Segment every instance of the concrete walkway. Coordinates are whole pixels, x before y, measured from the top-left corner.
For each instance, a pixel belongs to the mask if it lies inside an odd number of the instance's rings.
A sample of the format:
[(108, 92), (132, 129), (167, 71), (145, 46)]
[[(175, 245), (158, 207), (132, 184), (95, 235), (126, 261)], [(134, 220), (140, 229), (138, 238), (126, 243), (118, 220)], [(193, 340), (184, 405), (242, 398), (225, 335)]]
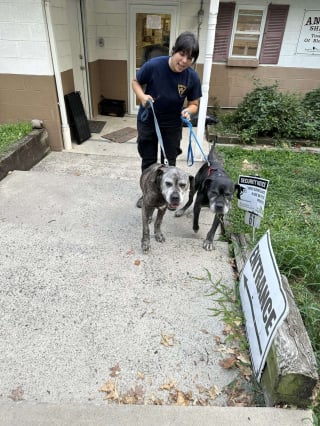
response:
[[(52, 153), (29, 172), (15, 171), (0, 182), (1, 270), (0, 305), (0, 371), (0, 425), (61, 425), (68, 424), (117, 425), (266, 424), (263, 419), (272, 412), (265, 409), (226, 409), (227, 395), (224, 390), (238, 376), (236, 370), (222, 368), (219, 362), (228, 355), (218, 340), (224, 340), (224, 324), (210, 313), (216, 302), (208, 296), (219, 279), (226, 286), (233, 287), (233, 275), (226, 242), (216, 241), (216, 251), (208, 252), (202, 249), (202, 241), (212, 221), (210, 212), (202, 212), (199, 234), (192, 233), (191, 214), (177, 220), (170, 211), (165, 215), (163, 227), (167, 242), (160, 244), (153, 240), (151, 254), (143, 255), (140, 248), (141, 230), (141, 211), (134, 206), (140, 193), (139, 186), (140, 164), (134, 140), (121, 144), (109, 142), (94, 134), (90, 140), (78, 145), (70, 152)], [(272, 421), (279, 425), (312, 424), (310, 411), (273, 409)], [(107, 122), (102, 134), (127, 126), (135, 127), (135, 119), (105, 117)], [(205, 402), (206, 407), (172, 407), (179, 399), (194, 406)], [(184, 153), (179, 161), (178, 167), (187, 169)], [(118, 401), (141, 405), (119, 406)], [(194, 175), (200, 162), (189, 171)], [(185, 132), (183, 149), (185, 154), (187, 141)], [(213, 280), (208, 280), (208, 270)]]

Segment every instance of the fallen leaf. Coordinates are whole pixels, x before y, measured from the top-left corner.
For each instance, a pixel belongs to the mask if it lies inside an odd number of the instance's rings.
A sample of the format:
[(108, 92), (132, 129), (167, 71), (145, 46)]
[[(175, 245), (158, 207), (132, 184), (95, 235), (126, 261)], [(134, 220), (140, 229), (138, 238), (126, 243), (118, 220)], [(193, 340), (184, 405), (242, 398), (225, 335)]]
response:
[(190, 405), (190, 401), (192, 397), (192, 392), (185, 393), (181, 391), (177, 390), (175, 394), (172, 395), (175, 402), (175, 405), (182, 406), (188, 406)]
[(141, 262), (139, 259), (137, 259), (134, 261), (134, 265), (139, 266)]
[(159, 390), (170, 390), (176, 387), (176, 382), (174, 380), (170, 380), (168, 383), (164, 384), (159, 387)]
[(119, 396), (116, 388), (117, 382), (108, 381), (100, 390), (102, 392), (106, 393), (106, 396), (103, 398), (106, 399), (118, 400)]
[(242, 353), (237, 356), (237, 359), (244, 364), (252, 365), (251, 364), (251, 363), (248, 355), (247, 355), (243, 353)]
[(174, 336), (174, 334), (170, 335), (166, 335), (162, 333), (161, 335), (162, 337), (160, 343), (161, 344), (167, 347), (169, 346), (173, 346)]
[(142, 380), (146, 379), (145, 378), (145, 376), (142, 372), (138, 371), (137, 373), (137, 377)]
[(8, 397), (14, 401), (19, 401), (23, 400), (24, 390), (23, 391), (22, 386), (19, 386), (15, 389), (11, 390), (11, 394)]
[(197, 388), (200, 394), (202, 393), (206, 393), (208, 390), (208, 389), (201, 385), (196, 385)]
[(232, 368), (237, 361), (238, 360), (234, 357), (229, 357), (231, 358), (226, 358), (222, 360), (219, 361), (219, 365), (224, 368), (227, 369), (228, 369)]
[(110, 377), (115, 377), (119, 375), (121, 370), (120, 366), (118, 365), (120, 364), (118, 364), (113, 367), (109, 368), (110, 372)]
[(216, 399), (217, 396), (221, 393), (216, 385), (214, 385), (208, 390), (208, 394), (212, 400)]
[(209, 332), (205, 329), (200, 329), (201, 332), (205, 334), (209, 334)]

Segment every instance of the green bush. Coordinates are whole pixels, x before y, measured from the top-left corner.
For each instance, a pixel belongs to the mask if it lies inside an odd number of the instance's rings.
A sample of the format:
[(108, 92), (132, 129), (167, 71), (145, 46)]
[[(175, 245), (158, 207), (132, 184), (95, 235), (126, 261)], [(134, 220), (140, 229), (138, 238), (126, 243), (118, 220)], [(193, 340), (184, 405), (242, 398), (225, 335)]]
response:
[(319, 103), (320, 95), (320, 88), (317, 88), (305, 94), (304, 99), (303, 97), (302, 103), (305, 109), (309, 111), (313, 116), (315, 119), (320, 121), (320, 101)]
[(256, 84), (257, 87), (251, 92), (247, 94), (239, 105), (237, 110), (226, 120), (234, 129), (239, 135), (241, 139), (244, 143), (254, 143), (257, 137), (266, 136), (278, 139), (303, 139), (320, 140), (320, 123), (311, 112), (310, 109), (305, 107), (305, 104), (300, 96), (296, 94), (279, 92), (277, 83), (270, 86), (260, 86)]

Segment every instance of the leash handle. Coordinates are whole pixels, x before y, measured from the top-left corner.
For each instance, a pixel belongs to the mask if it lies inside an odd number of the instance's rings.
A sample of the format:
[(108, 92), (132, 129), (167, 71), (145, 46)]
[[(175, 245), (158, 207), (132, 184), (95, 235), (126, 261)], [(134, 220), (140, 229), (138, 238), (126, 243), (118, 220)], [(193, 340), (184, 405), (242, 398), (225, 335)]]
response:
[[(154, 122), (157, 136), (158, 137), (158, 141), (162, 151), (164, 159), (164, 165), (168, 167), (169, 163), (165, 153), (163, 141), (160, 129), (156, 116), (154, 109), (153, 103), (149, 98), (147, 101), (147, 104), (149, 104), (153, 113), (154, 118)], [(145, 121), (148, 115), (148, 111), (146, 106), (145, 109), (142, 114), (141, 116), (141, 120), (144, 121)]]
[(186, 124), (190, 131), (189, 136), (189, 142), (188, 151), (187, 162), (188, 166), (192, 166), (194, 163), (194, 156), (192, 146), (192, 137), (193, 137), (201, 153), (204, 160), (205, 161), (209, 163), (207, 157), (204, 153), (200, 144), (193, 130), (193, 127), (191, 122), (183, 117), (181, 117), (182, 122)]

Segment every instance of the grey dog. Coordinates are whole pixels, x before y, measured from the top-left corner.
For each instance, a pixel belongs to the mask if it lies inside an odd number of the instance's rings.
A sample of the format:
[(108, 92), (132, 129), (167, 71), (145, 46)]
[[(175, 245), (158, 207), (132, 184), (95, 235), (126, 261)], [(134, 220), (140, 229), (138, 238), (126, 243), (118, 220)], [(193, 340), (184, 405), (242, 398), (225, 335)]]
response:
[(203, 243), (203, 248), (208, 251), (214, 249), (213, 239), (218, 226), (221, 225), (222, 233), (225, 234), (224, 221), (224, 215), (228, 213), (236, 187), (234, 183), (229, 177), (219, 162), (215, 160), (214, 149), (214, 144), (209, 153), (207, 162), (201, 166), (195, 177), (194, 191), (190, 191), (189, 199), (186, 205), (175, 213), (175, 216), (179, 217), (183, 215), (187, 209), (191, 206), (195, 193), (197, 193), (193, 211), (193, 228), (194, 232), (198, 232), (199, 228), (199, 216), (202, 207), (209, 207), (211, 211), (215, 214), (213, 223)]
[(164, 242), (165, 238), (161, 230), (162, 221), (167, 209), (171, 210), (175, 210), (180, 206), (183, 201), (184, 196), (189, 190), (190, 186), (193, 186), (194, 178), (175, 166), (166, 166), (158, 164), (153, 164), (142, 172), (140, 183), (143, 198), (142, 205), (142, 219), (143, 231), (141, 243), (142, 251), (146, 254), (150, 249), (150, 231), (149, 226), (154, 210), (158, 209), (154, 227), (155, 239), (159, 242)]

